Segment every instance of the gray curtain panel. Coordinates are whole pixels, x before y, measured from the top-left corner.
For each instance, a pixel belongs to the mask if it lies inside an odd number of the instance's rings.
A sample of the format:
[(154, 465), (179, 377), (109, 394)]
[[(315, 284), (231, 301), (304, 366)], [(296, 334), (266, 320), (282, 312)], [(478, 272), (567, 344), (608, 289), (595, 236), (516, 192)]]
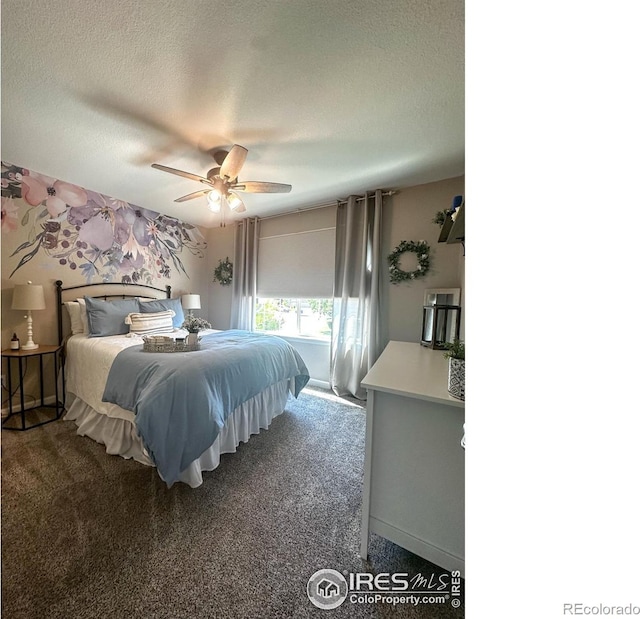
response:
[(236, 226), (232, 289), (232, 301), (230, 325), (231, 329), (241, 329), (253, 331), (255, 326), (254, 313), (256, 299), (259, 222), (259, 218), (250, 218), (242, 221)]
[(381, 232), (382, 190), (377, 190), (374, 195), (368, 195), (359, 202), (357, 196), (350, 196), (346, 203), (338, 206), (336, 224), (336, 250), (330, 380), (332, 390), (338, 395), (352, 395), (360, 399), (366, 399), (366, 391), (361, 387), (360, 383), (379, 355), (381, 342), (379, 320), (380, 236)]

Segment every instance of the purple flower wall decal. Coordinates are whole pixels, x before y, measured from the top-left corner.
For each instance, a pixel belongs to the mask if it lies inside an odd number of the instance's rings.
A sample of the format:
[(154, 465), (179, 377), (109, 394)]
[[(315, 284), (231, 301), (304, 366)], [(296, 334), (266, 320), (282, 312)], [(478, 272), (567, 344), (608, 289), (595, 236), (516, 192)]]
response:
[(93, 214), (81, 227), (78, 236), (79, 240), (85, 242), (91, 246), (101, 250), (107, 250), (113, 245), (114, 241), (113, 216), (113, 212), (108, 209), (104, 208)]
[(20, 226), (30, 229), (29, 240), (19, 245), (11, 255), (19, 258), (11, 276), (40, 252), (74, 271), (78, 269), (89, 283), (95, 278), (107, 281), (138, 282), (152, 285), (162, 278), (170, 278), (172, 268), (188, 276), (179, 255), (184, 250), (202, 258), (206, 243), (198, 227), (165, 215), (96, 193), (90, 190), (2, 162), (2, 231), (11, 233), (18, 229), (18, 207), (11, 199), (22, 198), (29, 207), (21, 218)]
[(33, 206), (44, 204), (51, 217), (56, 217), (64, 212), (68, 206), (81, 206), (87, 202), (87, 195), (84, 189), (75, 185), (54, 179), (50, 177), (34, 172), (22, 176), (22, 197), (29, 204)]

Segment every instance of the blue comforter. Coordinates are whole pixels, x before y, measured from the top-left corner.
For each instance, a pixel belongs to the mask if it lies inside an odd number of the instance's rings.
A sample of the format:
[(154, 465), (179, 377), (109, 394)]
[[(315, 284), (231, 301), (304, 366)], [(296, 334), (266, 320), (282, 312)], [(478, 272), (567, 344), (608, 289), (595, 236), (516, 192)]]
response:
[(167, 354), (144, 352), (141, 346), (133, 346), (120, 352), (112, 364), (102, 399), (134, 412), (139, 435), (162, 477), (169, 486), (177, 480), (182, 471), (212, 445), (230, 412), (268, 387), (286, 379), (295, 378), (295, 397), (309, 380), (308, 370), (301, 357), (289, 343), (277, 337), (236, 330), (211, 334), (203, 337), (200, 351)]

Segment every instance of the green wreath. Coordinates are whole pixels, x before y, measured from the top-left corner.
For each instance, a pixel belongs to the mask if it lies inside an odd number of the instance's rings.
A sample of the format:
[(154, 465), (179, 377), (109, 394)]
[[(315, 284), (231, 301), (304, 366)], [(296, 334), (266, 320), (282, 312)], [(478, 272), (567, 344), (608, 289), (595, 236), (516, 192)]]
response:
[[(396, 284), (408, 280), (413, 280), (425, 276), (429, 269), (430, 265), (429, 246), (422, 240), (416, 242), (403, 240), (388, 257), (390, 279), (391, 283)], [(418, 268), (410, 272), (401, 270), (399, 266), (400, 257), (407, 252), (416, 253), (418, 262)]]
[(218, 282), (224, 286), (228, 285), (232, 282), (233, 272), (233, 266), (228, 257), (226, 257), (224, 261), (219, 259), (219, 265), (214, 270), (214, 275), (213, 282)]

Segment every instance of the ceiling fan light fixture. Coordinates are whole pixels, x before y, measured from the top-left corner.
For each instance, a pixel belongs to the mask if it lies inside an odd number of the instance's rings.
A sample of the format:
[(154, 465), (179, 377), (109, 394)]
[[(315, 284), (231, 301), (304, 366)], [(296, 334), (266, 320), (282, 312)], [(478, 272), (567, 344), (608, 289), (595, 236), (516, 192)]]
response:
[(238, 182), (238, 175), (245, 161), (248, 151), (242, 146), (234, 144), (229, 151), (220, 149), (212, 154), (219, 167), (214, 167), (209, 170), (206, 178), (201, 176), (159, 164), (152, 164), (153, 168), (205, 184), (206, 187), (176, 199), (175, 202), (181, 203), (207, 195), (208, 209), (215, 213), (222, 213), (224, 218), (223, 201), (234, 213), (243, 213), (247, 210), (241, 198), (231, 190), (252, 193), (289, 193), (293, 187), (287, 184), (258, 181), (248, 181)]
[(243, 205), (242, 200), (234, 193), (230, 192), (227, 198), (227, 202), (229, 206), (232, 210), (236, 210), (240, 209)]
[(217, 190), (213, 190), (208, 193), (207, 198), (208, 206), (211, 211), (218, 214), (221, 210), (221, 195)]

